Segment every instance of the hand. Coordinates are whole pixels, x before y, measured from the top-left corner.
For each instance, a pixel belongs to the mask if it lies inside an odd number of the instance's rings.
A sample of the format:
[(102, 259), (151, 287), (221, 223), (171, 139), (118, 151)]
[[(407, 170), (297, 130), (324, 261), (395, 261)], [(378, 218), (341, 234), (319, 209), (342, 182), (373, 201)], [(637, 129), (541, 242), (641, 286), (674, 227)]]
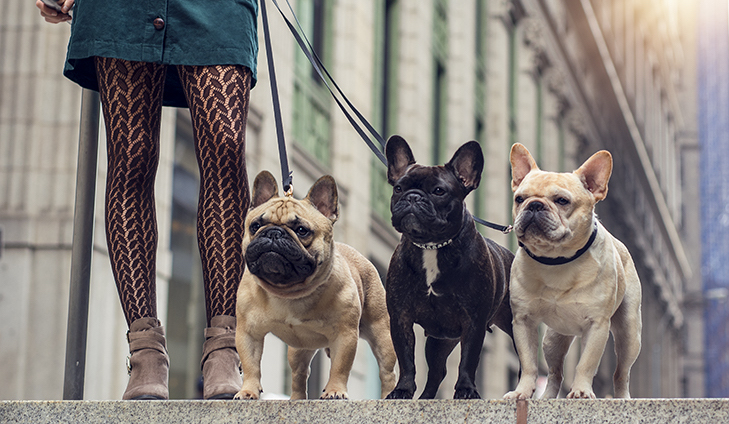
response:
[(71, 21), (71, 17), (68, 13), (73, 5), (75, 0), (57, 0), (58, 5), (62, 8), (61, 12), (57, 11), (52, 8), (47, 6), (40, 0), (36, 0), (36, 5), (40, 10), (40, 14), (44, 17), (46, 22), (55, 23)]

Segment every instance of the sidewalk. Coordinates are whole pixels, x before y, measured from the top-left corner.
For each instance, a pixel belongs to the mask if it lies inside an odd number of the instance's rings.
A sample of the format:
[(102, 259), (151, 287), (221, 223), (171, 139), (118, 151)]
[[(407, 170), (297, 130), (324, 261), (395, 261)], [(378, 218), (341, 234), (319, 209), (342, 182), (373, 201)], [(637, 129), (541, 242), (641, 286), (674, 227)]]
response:
[[(516, 402), (493, 400), (459, 401), (447, 400), (413, 401), (190, 401), (0, 401), (0, 423), (89, 423), (325, 423), (329, 424), (362, 423), (517, 423)], [(590, 401), (555, 400), (543, 401), (537, 400), (527, 402), (527, 423), (649, 423), (672, 424), (729, 423), (729, 399), (653, 399), (609, 400)]]

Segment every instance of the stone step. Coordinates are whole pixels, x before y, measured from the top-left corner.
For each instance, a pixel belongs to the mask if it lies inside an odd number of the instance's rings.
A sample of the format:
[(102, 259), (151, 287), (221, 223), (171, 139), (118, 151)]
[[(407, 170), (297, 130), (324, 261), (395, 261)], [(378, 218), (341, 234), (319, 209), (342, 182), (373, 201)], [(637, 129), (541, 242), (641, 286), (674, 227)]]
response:
[(320, 423), (324, 424), (363, 423), (517, 423), (517, 414), (523, 423), (523, 413), (527, 416), (526, 423), (643, 423), (669, 424), (729, 423), (729, 399), (697, 399), (561, 400), (534, 400), (520, 403), (517, 413), (517, 402), (497, 400), (473, 400), (383, 401), (379, 400), (357, 401), (190, 401), (184, 400), (162, 401), (0, 401), (0, 424), (17, 423), (40, 424), (47, 423), (256, 423)]

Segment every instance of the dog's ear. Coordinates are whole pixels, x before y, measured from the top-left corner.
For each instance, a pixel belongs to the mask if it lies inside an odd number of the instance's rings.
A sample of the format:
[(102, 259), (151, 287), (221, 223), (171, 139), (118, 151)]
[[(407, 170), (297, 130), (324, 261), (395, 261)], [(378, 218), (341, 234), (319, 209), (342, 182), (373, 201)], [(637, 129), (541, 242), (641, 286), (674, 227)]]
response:
[(529, 172), (539, 169), (535, 161), (526, 147), (520, 143), (516, 143), (511, 147), (510, 160), (512, 171), (512, 191), (515, 191)]
[(339, 214), (337, 185), (333, 177), (326, 175), (318, 179), (310, 189), (305, 199), (309, 202), (326, 217), (334, 223), (338, 218)]
[(388, 140), (385, 148), (388, 170), (387, 172), (388, 182), (392, 185), (404, 175), (410, 165), (414, 164), (415, 160), (411, 149), (406, 141), (400, 135), (393, 135)]
[(574, 173), (579, 177), (586, 189), (592, 193), (596, 201), (601, 201), (606, 197), (608, 190), (608, 183), (612, 172), (613, 164), (612, 156), (607, 150), (602, 150), (593, 155), (580, 166)]
[(460, 182), (461, 182), (468, 192), (475, 189), (479, 186), (482, 170), (483, 172), (484, 160), (482, 150), (478, 142), (474, 141), (469, 141), (460, 147), (454, 154), (450, 161), (444, 165), (454, 173)]
[(270, 172), (264, 170), (259, 173), (254, 180), (252, 200), (251, 208), (254, 208), (264, 203), (274, 197), (278, 197), (278, 189), (276, 180)]

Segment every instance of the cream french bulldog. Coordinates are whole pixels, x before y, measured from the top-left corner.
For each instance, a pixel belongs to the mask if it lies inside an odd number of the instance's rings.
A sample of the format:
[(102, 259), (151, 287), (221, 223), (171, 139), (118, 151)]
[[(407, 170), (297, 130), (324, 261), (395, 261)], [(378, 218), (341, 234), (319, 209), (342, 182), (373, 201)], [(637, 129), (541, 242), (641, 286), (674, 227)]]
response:
[(535, 391), (537, 377), (538, 325), (543, 322), (548, 326), (543, 341), (543, 350), (549, 369), (545, 398), (557, 398), (562, 384), (564, 358), (575, 336), (582, 336), (582, 349), (573, 384), (566, 398), (595, 398), (592, 383), (611, 331), (614, 337), (617, 364), (614, 376), (614, 397), (629, 398), (630, 371), (639, 353), (641, 345), (641, 285), (632, 259), (626, 247), (609, 233), (599, 221), (594, 211), (595, 204), (606, 197), (612, 169), (612, 157), (608, 151), (597, 152), (573, 173), (558, 173), (541, 171), (525, 146), (516, 143), (511, 150), (514, 229), (520, 245), (512, 266), (510, 286), (514, 339), (520, 361), (522, 374), (515, 390), (505, 394), (506, 399), (530, 399)]
[(247, 213), (243, 243), (247, 266), (239, 286), (237, 297), (236, 347), (240, 356), (244, 377), (242, 389), (236, 394), (236, 399), (258, 399), (261, 392), (261, 360), (265, 334), (273, 333), (288, 345), (288, 359), (292, 374), (291, 399), (306, 399), (306, 385), (311, 360), (318, 349), (325, 349), (331, 360), (330, 374), (321, 399), (348, 399), (347, 384), (360, 336), (368, 341), (378, 362), (382, 396), (387, 395), (395, 385), (395, 353), (391, 339), (384, 287), (374, 266), (352, 247), (333, 241), (333, 225), (338, 217), (338, 197), (336, 183), (331, 176), (323, 176), (311, 188), (305, 199), (297, 200), (290, 196), (279, 197), (276, 181), (270, 173), (263, 171), (256, 177), (253, 187), (252, 209)]

